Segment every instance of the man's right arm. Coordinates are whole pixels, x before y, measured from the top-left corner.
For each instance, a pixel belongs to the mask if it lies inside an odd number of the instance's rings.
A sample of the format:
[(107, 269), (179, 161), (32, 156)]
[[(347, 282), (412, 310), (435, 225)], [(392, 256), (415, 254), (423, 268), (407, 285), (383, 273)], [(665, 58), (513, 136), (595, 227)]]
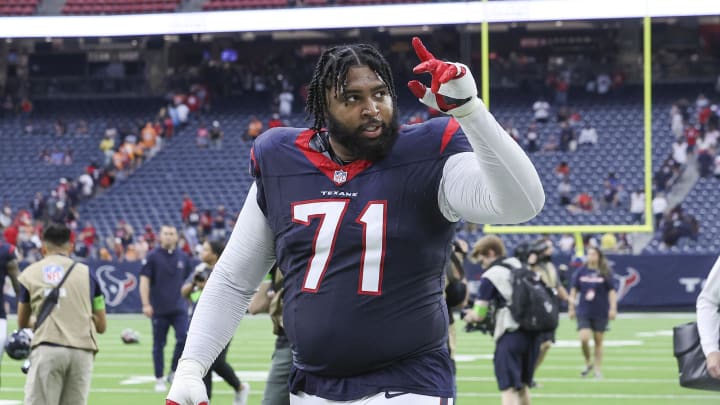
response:
[(697, 322), (702, 348), (707, 358), (707, 364), (708, 372), (715, 378), (720, 379), (720, 313), (718, 313), (720, 306), (720, 256), (716, 261), (706, 280), (705, 284), (697, 300)]
[(190, 368), (200, 371), (204, 374), (233, 335), (259, 285), (275, 262), (274, 236), (257, 202), (257, 187), (254, 183), (249, 191), (244, 205), (239, 215), (227, 245), (203, 291), (203, 298), (199, 302), (194, 312), (182, 358), (180, 363), (195, 363)]
[(144, 315), (150, 318), (153, 316), (153, 308), (150, 302), (150, 277), (141, 274), (139, 287), (142, 306), (142, 311)]

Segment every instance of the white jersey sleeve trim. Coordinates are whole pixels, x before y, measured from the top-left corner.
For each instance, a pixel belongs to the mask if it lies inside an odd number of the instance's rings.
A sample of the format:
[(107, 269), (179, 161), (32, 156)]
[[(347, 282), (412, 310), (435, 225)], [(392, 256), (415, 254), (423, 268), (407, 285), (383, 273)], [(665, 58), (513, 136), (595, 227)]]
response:
[(703, 351), (706, 356), (710, 353), (720, 351), (719, 343), (720, 339), (720, 313), (717, 312), (720, 308), (720, 257), (718, 257), (705, 282), (703, 289), (698, 297), (696, 305), (697, 309), (697, 321), (701, 344)]
[(505, 224), (521, 223), (533, 218), (541, 211), (545, 201), (545, 195), (538, 173), (529, 158), (518, 144), (505, 131), (497, 122), (481, 101), (478, 107), (471, 114), (457, 119), (473, 149), (473, 153), (459, 153), (450, 157), (445, 164), (438, 197), (440, 209), (446, 219), (454, 222), (463, 219), (476, 223)]
[(273, 233), (257, 203), (257, 189), (254, 183), (250, 189), (243, 207), (238, 217), (231, 236), (202, 293), (202, 297), (194, 311), (182, 359), (190, 359), (196, 361), (207, 371), (222, 350), (230, 340), (247, 309), (250, 301), (258, 287), (275, 262), (274, 241)]

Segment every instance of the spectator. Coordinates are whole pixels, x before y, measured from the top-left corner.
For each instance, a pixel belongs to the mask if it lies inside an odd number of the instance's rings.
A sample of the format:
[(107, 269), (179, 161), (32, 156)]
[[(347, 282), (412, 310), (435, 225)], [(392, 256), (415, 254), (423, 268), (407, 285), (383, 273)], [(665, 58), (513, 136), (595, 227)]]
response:
[(188, 311), (187, 303), (180, 293), (183, 283), (191, 273), (192, 269), (189, 257), (178, 248), (178, 235), (175, 226), (163, 225), (160, 231), (160, 246), (152, 251), (148, 256), (142, 267), (140, 274), (140, 293), (143, 314), (152, 320), (154, 374), (156, 379), (155, 392), (165, 392), (166, 386), (163, 378), (164, 366), (164, 349), (168, 332), (171, 324), (175, 332), (176, 343), (167, 380), (171, 381), (184, 346), (188, 325)]
[(294, 95), (290, 90), (286, 88), (283, 92), (279, 94), (278, 98), (279, 106), (278, 110), (280, 116), (285, 117), (289, 117), (292, 113), (292, 108), (294, 99)]
[(285, 123), (281, 120), (279, 115), (278, 113), (274, 113), (268, 123), (268, 129), (285, 126)]
[(572, 127), (570, 127), (567, 121), (561, 121), (560, 124), (561, 131), (560, 134), (560, 143), (559, 147), (560, 151), (565, 152), (574, 152), (577, 147), (577, 143), (574, 131)]
[(570, 234), (563, 234), (558, 242), (558, 246), (560, 251), (565, 254), (571, 254), (575, 246), (575, 238)]
[(540, 149), (539, 140), (539, 136), (537, 132), (536, 123), (531, 123), (528, 128), (528, 131), (526, 135), (526, 149), (528, 153), (534, 153)]
[(633, 223), (641, 223), (642, 217), (645, 210), (645, 194), (643, 190), (636, 190), (631, 193), (630, 198), (630, 206), (629, 208), (631, 215)]
[(560, 205), (565, 207), (572, 203), (571, 202), (572, 186), (567, 178), (563, 178), (560, 182), (558, 186), (558, 190), (559, 198)]
[(573, 213), (588, 212), (594, 211), (595, 207), (592, 196), (586, 191), (582, 192), (575, 197), (573, 203), (566, 206), (569, 211)]
[(617, 238), (614, 233), (610, 232), (606, 232), (601, 236), (600, 241), (600, 247), (602, 251), (607, 252), (616, 252), (618, 247), (618, 242)]
[(213, 221), (211, 237), (213, 240), (217, 240), (224, 241), (226, 236), (226, 217), (225, 206), (221, 205), (217, 207), (217, 210), (213, 218)]
[(507, 134), (511, 136), (518, 144), (522, 144), (519, 131), (513, 126), (513, 122), (510, 120), (508, 120), (505, 125), (504, 128)]
[(609, 75), (605, 73), (602, 73), (597, 76), (596, 83), (597, 94), (601, 95), (606, 95), (610, 90), (612, 83), (611, 79)]
[(687, 161), (687, 157), (689, 151), (687, 142), (682, 138), (676, 138), (672, 146), (672, 158), (676, 166), (680, 167), (684, 166)]
[(557, 151), (559, 146), (557, 136), (553, 134), (550, 134), (547, 141), (543, 144), (542, 151), (545, 152), (552, 152)]
[(655, 222), (653, 223), (656, 228), (660, 227), (661, 222), (666, 210), (668, 206), (667, 201), (663, 192), (657, 192), (655, 196), (652, 201), (652, 210)]
[(589, 122), (585, 124), (585, 128), (582, 129), (579, 136), (578, 143), (580, 146), (585, 145), (593, 146), (597, 144), (597, 131)]
[(420, 113), (414, 113), (410, 118), (407, 123), (409, 125), (419, 124), (425, 121), (422, 114)]
[(209, 138), (209, 133), (205, 125), (201, 123), (197, 131), (196, 138), (196, 143), (197, 147), (202, 148), (206, 148), (208, 145), (209, 141), (208, 136)]
[(254, 141), (254, 139), (262, 133), (263, 127), (262, 123), (256, 116), (252, 115), (250, 118), (246, 134), (248, 139)]
[(15, 105), (12, 97), (9, 93), (5, 97), (0, 110), (2, 113), (0, 116), (9, 119), (13, 114), (15, 109)]
[(556, 177), (559, 179), (569, 179), (570, 173), (570, 168), (567, 162), (568, 161), (562, 161), (556, 166), (555, 171)]
[(181, 209), (181, 218), (184, 224), (188, 222), (188, 218), (190, 214), (195, 206), (191, 198), (186, 194), (184, 194)]
[(212, 148), (218, 150), (222, 148), (222, 140), (224, 136), (224, 133), (221, 128), (218, 120), (213, 121), (212, 126), (209, 132), (210, 144)]
[(534, 118), (535, 122), (541, 123), (545, 123), (548, 121), (550, 113), (550, 106), (548, 102), (541, 96), (534, 103), (532, 107), (534, 114)]

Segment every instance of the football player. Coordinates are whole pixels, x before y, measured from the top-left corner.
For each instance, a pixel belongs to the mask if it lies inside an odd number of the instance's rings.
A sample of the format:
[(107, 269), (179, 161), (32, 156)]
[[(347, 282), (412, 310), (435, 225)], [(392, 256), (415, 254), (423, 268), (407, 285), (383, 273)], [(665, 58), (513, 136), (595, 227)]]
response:
[(167, 404), (197, 405), (207, 400), (201, 378), (233, 334), (264, 274), (277, 262), (285, 279), (283, 326), (294, 352), (289, 384), (291, 405), (336, 403), (452, 404), (454, 393), (452, 367), (447, 345), (448, 313), (443, 296), (444, 273), (457, 220), (463, 219), (476, 223), (520, 223), (538, 215), (544, 203), (544, 192), (537, 172), (519, 145), (504, 131), (477, 96), (477, 87), (468, 66), (437, 60), (416, 37), (412, 42), (420, 61), (413, 72), (432, 76), (429, 87), (414, 79), (407, 85), (419, 101), (449, 116), (402, 128), (398, 124), (397, 94), (389, 64), (376, 48), (365, 44), (335, 46), (323, 52), (314, 71), (306, 107), (314, 121), (311, 129), (275, 128), (257, 138), (251, 154), (251, 170), (254, 180), (227, 246), (207, 284), (193, 318), (182, 360), (167, 399)]

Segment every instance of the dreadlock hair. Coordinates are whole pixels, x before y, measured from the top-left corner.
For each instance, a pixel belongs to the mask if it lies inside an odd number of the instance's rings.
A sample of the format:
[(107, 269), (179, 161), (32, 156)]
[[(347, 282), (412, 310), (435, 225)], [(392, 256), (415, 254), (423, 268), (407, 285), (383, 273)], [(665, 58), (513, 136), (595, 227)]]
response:
[(368, 44), (354, 44), (333, 47), (324, 51), (321, 55), (316, 65), (310, 85), (306, 106), (307, 119), (314, 118), (312, 129), (319, 130), (325, 126), (325, 118), (327, 110), (326, 90), (333, 88), (335, 97), (343, 93), (347, 75), (349, 68), (355, 66), (367, 66), (374, 71), (387, 86), (394, 103), (396, 99), (396, 95), (394, 82), (389, 64), (376, 48)]

